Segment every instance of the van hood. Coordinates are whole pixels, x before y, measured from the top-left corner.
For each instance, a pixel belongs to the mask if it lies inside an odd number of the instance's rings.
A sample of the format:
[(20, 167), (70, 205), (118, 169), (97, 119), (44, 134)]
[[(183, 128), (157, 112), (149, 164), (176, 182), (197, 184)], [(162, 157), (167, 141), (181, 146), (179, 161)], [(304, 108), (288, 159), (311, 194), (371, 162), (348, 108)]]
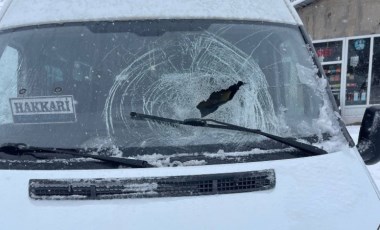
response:
[[(250, 229), (255, 228), (266, 229), (376, 229), (380, 223), (380, 200), (378, 191), (356, 149), (352, 148), (344, 151), (319, 156), (286, 160), (220, 165), (162, 168), (138, 169), (48, 171), (0, 170), (0, 192), (1, 214), (0, 223), (1, 229), (124, 229), (130, 228), (139, 229), (145, 228), (194, 229)], [(268, 190), (241, 193), (198, 196), (96, 200), (36, 200), (29, 197), (29, 180), (34, 179), (46, 179), (57, 180), (64, 179), (119, 178), (126, 179), (131, 178), (164, 177), (229, 173), (267, 170), (273, 169), (276, 176), (275, 187)]]

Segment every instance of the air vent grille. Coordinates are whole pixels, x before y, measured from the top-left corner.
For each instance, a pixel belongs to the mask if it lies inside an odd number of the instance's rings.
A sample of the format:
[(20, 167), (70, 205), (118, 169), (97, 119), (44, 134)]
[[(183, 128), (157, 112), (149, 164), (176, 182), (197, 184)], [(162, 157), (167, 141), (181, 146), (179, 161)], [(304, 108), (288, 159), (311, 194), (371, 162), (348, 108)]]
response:
[(234, 173), (184, 176), (145, 178), (133, 178), (125, 179), (121, 178), (109, 179), (64, 179), (60, 180), (32, 179), (29, 183), (29, 194), (32, 199), (64, 200), (81, 199), (111, 199), (134, 198), (165, 197), (188, 196), (210, 195), (219, 194), (249, 192), (272, 189), (276, 183), (274, 170), (270, 169), (268, 170)]

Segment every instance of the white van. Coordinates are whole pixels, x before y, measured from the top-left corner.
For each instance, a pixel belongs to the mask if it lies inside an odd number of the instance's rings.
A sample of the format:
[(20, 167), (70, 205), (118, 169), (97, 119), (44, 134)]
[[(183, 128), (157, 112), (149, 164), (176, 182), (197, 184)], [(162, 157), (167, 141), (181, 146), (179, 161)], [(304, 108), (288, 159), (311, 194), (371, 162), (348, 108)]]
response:
[(0, 229), (242, 229), (378, 229), (380, 222), (380, 195), (362, 159), (372, 165), (380, 159), (379, 107), (370, 108), (365, 115), (359, 141), (359, 153), (341, 120), (327, 82), (316, 59), (314, 50), (293, 7), (285, 0), (38, 0), (14, 0), (5, 2), (0, 17)]

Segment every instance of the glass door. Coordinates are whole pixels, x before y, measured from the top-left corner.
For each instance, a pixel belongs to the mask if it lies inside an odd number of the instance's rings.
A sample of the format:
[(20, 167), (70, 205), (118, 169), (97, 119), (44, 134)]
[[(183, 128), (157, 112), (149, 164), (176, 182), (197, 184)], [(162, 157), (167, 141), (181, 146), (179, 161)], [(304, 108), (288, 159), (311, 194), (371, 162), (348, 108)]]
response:
[(370, 104), (380, 104), (380, 37), (375, 37), (374, 39), (374, 43), (372, 69), (371, 85)]
[(357, 39), (348, 40), (347, 72), (346, 75), (346, 105), (366, 105), (367, 99), (367, 88), (368, 82), (370, 47), (370, 38), (361, 38)]

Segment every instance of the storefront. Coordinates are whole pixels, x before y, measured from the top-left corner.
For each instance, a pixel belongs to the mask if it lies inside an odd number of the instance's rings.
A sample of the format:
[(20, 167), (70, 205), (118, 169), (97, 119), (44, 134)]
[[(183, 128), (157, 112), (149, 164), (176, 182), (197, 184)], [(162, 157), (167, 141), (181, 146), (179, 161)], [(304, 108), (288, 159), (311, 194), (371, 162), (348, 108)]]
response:
[(369, 105), (380, 104), (380, 34), (372, 35), (313, 41), (316, 51), (324, 69), (337, 104), (340, 107), (342, 116), (346, 123), (353, 123), (361, 121), (365, 110)]
[(380, 0), (291, 0), (304, 24), (307, 32), (315, 43), (316, 52), (317, 51), (331, 85), (334, 96), (340, 106), (342, 118), (347, 123), (352, 123), (361, 122), (365, 109), (372, 105), (380, 105)]

